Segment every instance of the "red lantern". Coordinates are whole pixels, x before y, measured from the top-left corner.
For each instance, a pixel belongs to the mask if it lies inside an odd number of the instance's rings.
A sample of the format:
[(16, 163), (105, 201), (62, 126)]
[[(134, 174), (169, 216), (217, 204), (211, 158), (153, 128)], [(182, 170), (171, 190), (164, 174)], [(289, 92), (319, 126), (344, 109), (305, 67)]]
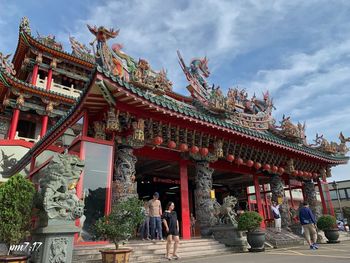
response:
[(254, 164), (254, 166), (257, 170), (261, 168), (262, 164), (261, 166), (261, 163), (257, 162)]
[(283, 174), (285, 171), (285, 169), (281, 167), (278, 168), (278, 173), (281, 174)]
[(253, 167), (254, 163), (252, 160), (248, 160), (246, 163), (246, 166), (251, 167)]
[(303, 171), (299, 171), (298, 174), (300, 176), (304, 176), (304, 172)]
[(173, 141), (169, 141), (168, 144), (168, 148), (172, 149), (176, 148), (176, 143)]
[(236, 158), (236, 164), (238, 165), (242, 165), (244, 161), (243, 160), (242, 158), (238, 158), (237, 160)]
[(234, 161), (235, 158), (234, 155), (230, 154), (228, 156), (227, 154), (226, 160), (230, 162)]
[(209, 152), (208, 148), (201, 148), (200, 150), (200, 154), (203, 156), (207, 156)]
[(158, 136), (153, 139), (153, 143), (157, 146), (161, 145), (163, 142), (163, 141), (162, 137)]
[(191, 153), (194, 154), (198, 153), (199, 152), (199, 148), (196, 146), (192, 146), (191, 149)]
[(272, 172), (275, 173), (278, 171), (278, 167), (274, 165), (273, 167), (272, 165)]
[(296, 170), (295, 169), (292, 173), (293, 176), (298, 176), (298, 171)]
[(263, 168), (264, 170), (269, 171), (271, 168), (272, 167), (268, 164), (265, 164)]
[(188, 150), (188, 145), (184, 143), (180, 144), (180, 147), (179, 148), (181, 152), (187, 152)]

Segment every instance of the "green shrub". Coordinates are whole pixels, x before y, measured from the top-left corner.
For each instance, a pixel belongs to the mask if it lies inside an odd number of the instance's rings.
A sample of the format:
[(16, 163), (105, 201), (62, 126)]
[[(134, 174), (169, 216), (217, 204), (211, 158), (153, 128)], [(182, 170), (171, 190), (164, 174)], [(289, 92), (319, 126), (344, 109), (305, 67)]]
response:
[(242, 231), (246, 231), (251, 232), (255, 231), (259, 229), (263, 218), (261, 217), (259, 213), (252, 211), (248, 212), (246, 212), (240, 215), (238, 221), (238, 229)]
[(0, 241), (4, 242), (8, 247), (12, 244), (18, 244), (26, 238), (29, 234), (31, 219), (31, 213), (33, 205), (33, 200), (35, 192), (35, 189), (32, 183), (19, 174), (13, 176), (6, 182), (0, 186)]
[(334, 216), (328, 215), (324, 215), (320, 217), (319, 218), (317, 222), (317, 226), (319, 229), (325, 231), (323, 230), (337, 229), (336, 218)]
[(96, 223), (94, 227), (95, 232), (96, 236), (100, 238), (107, 239), (114, 243), (117, 250), (119, 246), (119, 243), (132, 237), (137, 227), (144, 219), (144, 215), (142, 211), (143, 202), (135, 198), (130, 198), (126, 200), (121, 202), (117, 202), (112, 208), (110, 215), (104, 217), (99, 219)]

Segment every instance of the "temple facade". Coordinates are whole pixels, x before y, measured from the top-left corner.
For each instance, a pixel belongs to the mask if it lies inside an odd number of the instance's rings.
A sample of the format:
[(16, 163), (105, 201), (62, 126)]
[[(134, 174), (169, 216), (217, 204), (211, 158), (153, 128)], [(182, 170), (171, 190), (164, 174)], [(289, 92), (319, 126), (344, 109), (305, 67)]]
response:
[(262, 227), (268, 226), (272, 219), (270, 204), (273, 199), (281, 204), (282, 227), (289, 227), (294, 222), (290, 211), (298, 209), (301, 200), (308, 200), (316, 215), (334, 214), (326, 179), (331, 176), (331, 168), (348, 162), (346, 142), (350, 140), (340, 133), (340, 143), (329, 142), (321, 135), (317, 135), (314, 144), (306, 142), (305, 125), (300, 123), (294, 124), (290, 117), (284, 116), (282, 120), (276, 121), (272, 114), (274, 107), (269, 92), (264, 93), (261, 98), (254, 96), (250, 98), (245, 90), (229, 89), (225, 96), (219, 86), (208, 84), (206, 79), (210, 75), (207, 58), (186, 59), (178, 52), (179, 63), (188, 82), (189, 97), (172, 92), (172, 83), (167, 77), (165, 70), (155, 71), (145, 59), (134, 59), (122, 51), (122, 45), (109, 43), (118, 37), (119, 31), (102, 27), (88, 26), (92, 38), (91, 49), (70, 36), (72, 52), (66, 52), (54, 36), (32, 35), (28, 19), (24, 18), (20, 23), (18, 44), (11, 63), (8, 56), (0, 53), (0, 146), (2, 154), (0, 172), (2, 181), (16, 173), (21, 173), (38, 185), (45, 173), (41, 172), (51, 161), (55, 153), (68, 153), (84, 160), (85, 166), (76, 188), (77, 195), (85, 204), (84, 217), (76, 222), (83, 230), (74, 243), (97, 243), (90, 228), (98, 218), (110, 212), (112, 202), (133, 196), (148, 200), (156, 190), (164, 206), (169, 201), (175, 202), (181, 223), (181, 235), (183, 239), (190, 239), (190, 213), (195, 214), (201, 235), (207, 235), (209, 227), (215, 223), (215, 202), (222, 203), (225, 197), (231, 195), (237, 198), (236, 210), (254, 210), (260, 213), (264, 219)]

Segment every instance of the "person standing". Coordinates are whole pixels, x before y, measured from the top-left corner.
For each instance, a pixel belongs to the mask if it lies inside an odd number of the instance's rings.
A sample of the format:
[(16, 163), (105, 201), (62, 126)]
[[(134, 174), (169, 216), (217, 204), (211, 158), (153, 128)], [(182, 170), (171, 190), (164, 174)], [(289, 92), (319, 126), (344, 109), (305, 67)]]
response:
[[(175, 206), (173, 202), (169, 202), (166, 207), (165, 214), (164, 212), (163, 219), (163, 223), (165, 227), (166, 231), (167, 240), (166, 249), (166, 258), (169, 260), (173, 259), (177, 259), (181, 258), (177, 255), (177, 251), (179, 244), (179, 223), (178, 221), (176, 212), (174, 210)], [(172, 243), (172, 239), (174, 242), (173, 252), (173, 256), (171, 259), (170, 255), (170, 252)]]
[(280, 208), (280, 204), (279, 206), (276, 201), (272, 201), (272, 205), (271, 209), (273, 214), (275, 226), (276, 231), (279, 233), (281, 232), (281, 216), (279, 208)]
[(156, 240), (157, 239), (157, 235), (158, 233), (158, 238), (163, 241), (162, 232), (161, 218), (162, 214), (162, 210), (161, 203), (159, 199), (159, 193), (155, 192), (152, 199), (149, 202), (149, 212), (150, 220), (151, 236), (152, 240)]
[(309, 207), (309, 206), (308, 202), (304, 201), (303, 203), (303, 207), (299, 210), (299, 217), (304, 233), (305, 238), (309, 245), (312, 250), (318, 249), (318, 247), (316, 243), (317, 239), (316, 220), (314, 215)]
[(142, 209), (143, 213), (145, 217), (145, 218), (141, 226), (141, 230), (140, 233), (142, 240), (146, 240), (144, 239), (150, 240), (150, 230), (149, 232), (150, 226), (149, 228), (150, 223), (149, 210), (149, 206), (147, 200), (145, 200), (144, 203), (144, 207)]

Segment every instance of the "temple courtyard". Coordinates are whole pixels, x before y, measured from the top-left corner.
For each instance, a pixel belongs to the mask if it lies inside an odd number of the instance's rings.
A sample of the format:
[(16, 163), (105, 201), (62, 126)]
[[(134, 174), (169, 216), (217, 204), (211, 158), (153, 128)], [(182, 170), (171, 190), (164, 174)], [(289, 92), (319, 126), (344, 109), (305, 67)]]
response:
[(344, 241), (337, 244), (320, 244), (319, 249), (317, 250), (311, 250), (305, 245), (286, 248), (274, 249), (269, 249), (264, 252), (256, 253), (243, 253), (219, 255), (212, 257), (200, 258), (184, 260), (180, 260), (179, 262), (206, 263), (218, 262), (223, 263), (242, 262), (247, 263), (273, 263), (275, 262), (292, 263), (296, 262), (301, 263), (307, 262), (308, 263), (350, 262), (350, 256), (349, 251), (350, 241)]

